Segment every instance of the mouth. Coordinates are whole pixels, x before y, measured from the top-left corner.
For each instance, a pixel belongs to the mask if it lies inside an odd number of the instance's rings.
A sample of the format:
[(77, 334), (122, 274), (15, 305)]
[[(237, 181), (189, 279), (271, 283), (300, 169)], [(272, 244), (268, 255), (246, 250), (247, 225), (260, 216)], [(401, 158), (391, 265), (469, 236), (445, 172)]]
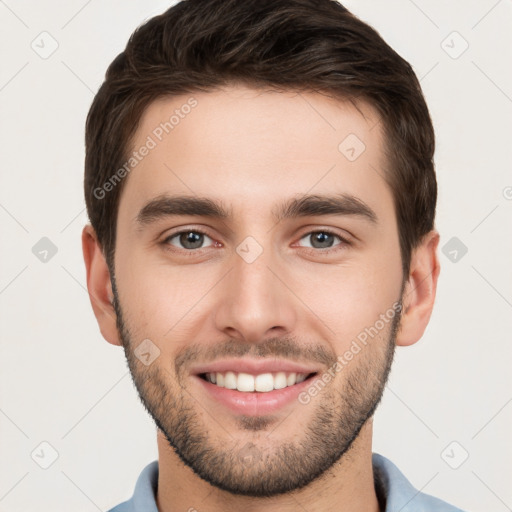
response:
[(219, 361), (211, 364), (196, 367), (192, 371), (194, 386), (199, 386), (197, 396), (216, 407), (226, 408), (233, 413), (254, 416), (277, 413), (288, 407), (305, 407), (298, 399), (301, 392), (305, 391), (319, 374), (322, 368), (281, 360), (253, 359), (242, 358)]
[(230, 358), (196, 366), (191, 370), (194, 386), (199, 386), (197, 396), (210, 403), (213, 407), (220, 407), (233, 413), (249, 416), (255, 416), (277, 412), (289, 407), (304, 407), (298, 396), (309, 387), (322, 370), (322, 366), (282, 359), (258, 358), (243, 358)]
[(274, 372), (262, 373), (255, 375), (243, 372), (228, 371), (224, 372), (207, 372), (199, 374), (200, 378), (218, 387), (246, 393), (267, 393), (297, 385), (315, 376), (317, 372), (308, 373), (286, 372)]

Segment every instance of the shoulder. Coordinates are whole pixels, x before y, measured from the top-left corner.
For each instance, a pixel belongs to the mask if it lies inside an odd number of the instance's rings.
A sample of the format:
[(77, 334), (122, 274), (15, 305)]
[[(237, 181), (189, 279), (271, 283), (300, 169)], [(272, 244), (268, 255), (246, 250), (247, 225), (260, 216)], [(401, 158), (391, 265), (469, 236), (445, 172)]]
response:
[(378, 496), (385, 504), (385, 512), (463, 512), (462, 510), (428, 494), (418, 491), (407, 479), (397, 466), (388, 459), (379, 454), (374, 453), (372, 457), (375, 485)]
[(158, 481), (158, 460), (155, 460), (144, 467), (137, 480), (132, 497), (128, 500), (121, 503), (107, 512), (138, 512), (143, 510), (145, 512), (158, 512), (156, 505), (156, 493)]

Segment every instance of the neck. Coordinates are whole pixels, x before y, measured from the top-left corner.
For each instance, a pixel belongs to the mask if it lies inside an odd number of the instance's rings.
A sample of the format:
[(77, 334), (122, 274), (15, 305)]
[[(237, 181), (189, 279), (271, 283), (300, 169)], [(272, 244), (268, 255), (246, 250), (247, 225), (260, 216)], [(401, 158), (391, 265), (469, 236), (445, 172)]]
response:
[(311, 512), (380, 512), (374, 485), (372, 463), (372, 419), (363, 426), (359, 435), (348, 452), (325, 473), (305, 487), (289, 493), (269, 498), (258, 498), (236, 495), (217, 488), (204, 481), (182, 462), (159, 430), (157, 438), (159, 457), (159, 468), (157, 502), (159, 512), (196, 511), (220, 512), (239, 510), (246, 512), (289, 512), (303, 509)]

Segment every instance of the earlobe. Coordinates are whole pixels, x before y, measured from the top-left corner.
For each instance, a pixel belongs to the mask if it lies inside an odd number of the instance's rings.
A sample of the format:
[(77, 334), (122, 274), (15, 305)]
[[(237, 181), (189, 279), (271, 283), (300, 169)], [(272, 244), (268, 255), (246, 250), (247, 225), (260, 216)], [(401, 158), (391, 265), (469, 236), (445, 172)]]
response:
[(420, 244), (414, 250), (411, 257), (409, 277), (405, 287), (402, 300), (403, 306), (400, 328), (397, 337), (396, 344), (402, 346), (412, 345), (420, 339), (426, 328), (430, 319), (434, 304), (440, 267), (437, 255), (437, 249), (440, 237), (437, 231), (433, 230), (425, 236)]
[(122, 345), (120, 341), (116, 324), (116, 314), (112, 304), (113, 300), (113, 295), (111, 286), (110, 273), (103, 253), (94, 230), (90, 224), (83, 227), (82, 236), (82, 248), (86, 271), (87, 286), (91, 304), (101, 332), (106, 341), (115, 345)]

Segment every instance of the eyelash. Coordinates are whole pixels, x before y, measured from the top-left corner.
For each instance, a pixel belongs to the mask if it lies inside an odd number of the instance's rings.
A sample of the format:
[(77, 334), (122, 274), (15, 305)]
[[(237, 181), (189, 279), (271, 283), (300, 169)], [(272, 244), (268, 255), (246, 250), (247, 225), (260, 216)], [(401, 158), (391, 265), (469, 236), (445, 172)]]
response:
[[(305, 248), (307, 253), (322, 254), (329, 254), (341, 250), (346, 246), (352, 245), (351, 242), (337, 233), (328, 229), (319, 229), (311, 231), (305, 233), (300, 237), (299, 241), (309, 235), (320, 233), (331, 235), (339, 239), (342, 242), (337, 246), (330, 248), (323, 249)], [(175, 248), (169, 244), (169, 241), (177, 236), (191, 232), (201, 234), (213, 239), (206, 231), (197, 228), (178, 231), (169, 235), (160, 243), (163, 245), (164, 249), (174, 253), (178, 252), (187, 256), (196, 256), (201, 249), (183, 249)]]

